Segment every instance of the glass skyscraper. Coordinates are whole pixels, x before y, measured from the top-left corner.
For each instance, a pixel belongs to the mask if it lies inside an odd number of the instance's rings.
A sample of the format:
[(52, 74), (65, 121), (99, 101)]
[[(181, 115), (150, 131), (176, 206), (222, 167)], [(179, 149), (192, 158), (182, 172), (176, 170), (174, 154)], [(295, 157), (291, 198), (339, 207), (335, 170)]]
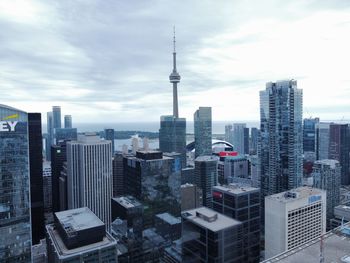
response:
[(25, 112), (0, 104), (0, 258), (2, 262), (10, 262), (23, 263), (31, 262), (31, 231), (30, 208), (30, 190), (29, 167), (29, 149), (28, 126), (28, 116)]
[(302, 140), (303, 136), (302, 131), (302, 90), (297, 88), (297, 80), (285, 80), (287, 81), (270, 82), (266, 84), (266, 89), (260, 92), (260, 132), (261, 138), (259, 150), (259, 159), (261, 175), (261, 185), (262, 197), (296, 188), (301, 185), (302, 181), (303, 163), (302, 156), (303, 144)]
[(199, 107), (199, 108), (194, 114), (194, 127), (195, 149), (195, 155), (196, 157), (204, 155), (211, 155), (212, 153), (212, 114), (211, 107)]
[(320, 123), (319, 122), (319, 118), (306, 118), (308, 119), (304, 119), (303, 130), (303, 152), (315, 152), (316, 150), (316, 143), (315, 145), (316, 139), (316, 124)]
[(59, 106), (54, 106), (52, 107), (53, 119), (53, 127), (54, 129), (59, 128), (61, 128), (61, 107)]
[(174, 152), (180, 153), (182, 157), (182, 167), (186, 167), (186, 118), (177, 118), (171, 115), (167, 116), (161, 116), (159, 134), (159, 145), (160, 151), (169, 153)]

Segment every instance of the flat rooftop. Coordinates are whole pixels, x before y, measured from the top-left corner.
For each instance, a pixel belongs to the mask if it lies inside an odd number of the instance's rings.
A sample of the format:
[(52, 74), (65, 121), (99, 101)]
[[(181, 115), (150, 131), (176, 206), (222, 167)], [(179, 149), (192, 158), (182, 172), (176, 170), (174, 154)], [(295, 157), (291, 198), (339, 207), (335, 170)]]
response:
[(260, 189), (258, 188), (253, 187), (245, 185), (239, 184), (228, 184), (230, 185), (220, 186), (214, 186), (213, 188), (214, 192), (215, 190), (220, 191), (226, 193), (239, 194), (257, 191), (255, 192), (260, 192)]
[(142, 204), (135, 198), (131, 196), (120, 196), (112, 199), (114, 200), (124, 207), (126, 208), (130, 208), (142, 206)]
[(171, 225), (181, 224), (181, 220), (179, 218), (175, 217), (172, 215), (168, 213), (161, 213), (163, 214), (158, 214), (155, 216), (161, 219)]
[(220, 159), (216, 156), (208, 155), (203, 155), (205, 156), (200, 156), (195, 159), (196, 162), (200, 162), (213, 161), (217, 161)]
[(321, 160), (318, 160), (313, 163), (316, 164), (326, 165), (330, 166), (333, 169), (335, 169), (336, 165), (339, 164), (339, 161), (331, 159), (325, 159)]
[(88, 253), (89, 251), (93, 251), (106, 247), (112, 246), (116, 246), (117, 244), (116, 240), (111, 236), (110, 236), (107, 232), (102, 241), (83, 246), (76, 248), (72, 249), (68, 249), (65, 245), (59, 233), (55, 228), (54, 225), (46, 225), (46, 229), (49, 236), (52, 241), (58, 255), (61, 259), (68, 258), (72, 256), (75, 256), (84, 253)]
[[(342, 261), (346, 256), (350, 256), (350, 236), (347, 235), (341, 232), (341, 226), (325, 234), (323, 239), (324, 247), (324, 262), (333, 262), (331, 263), (340, 262), (350, 262), (350, 261)], [(267, 260), (263, 261), (263, 263), (276, 263), (274, 262), (287, 263), (303, 262), (312, 263), (320, 263), (320, 237), (315, 239), (291, 250), (285, 252)], [(350, 227), (350, 223), (346, 224), (346, 226)]]
[(268, 199), (282, 202), (286, 203), (291, 202), (302, 199), (307, 198), (314, 195), (320, 195), (325, 194), (325, 191), (320, 189), (305, 186), (297, 188), (284, 192), (283, 192), (265, 197), (266, 201)]
[(85, 207), (84, 207), (82, 208), (81, 208), (57, 212), (55, 214), (59, 222), (64, 228), (69, 227), (69, 229), (75, 231), (79, 231), (105, 225), (89, 208)]
[[(201, 208), (197, 208), (190, 210), (189, 210), (182, 212), (182, 217), (187, 219), (195, 224), (208, 229), (214, 232), (220, 231), (234, 226), (240, 225), (242, 223), (239, 221), (235, 220), (217, 212), (206, 207), (199, 207)], [(210, 219), (208, 220), (204, 219), (206, 218)]]

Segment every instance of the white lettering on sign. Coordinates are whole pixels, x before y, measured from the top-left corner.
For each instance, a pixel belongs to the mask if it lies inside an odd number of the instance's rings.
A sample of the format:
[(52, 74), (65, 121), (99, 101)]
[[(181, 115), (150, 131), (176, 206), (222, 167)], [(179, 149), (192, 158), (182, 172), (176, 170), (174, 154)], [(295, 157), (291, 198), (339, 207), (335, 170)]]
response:
[(18, 122), (19, 121), (0, 121), (0, 132), (11, 132), (15, 131), (15, 128)]

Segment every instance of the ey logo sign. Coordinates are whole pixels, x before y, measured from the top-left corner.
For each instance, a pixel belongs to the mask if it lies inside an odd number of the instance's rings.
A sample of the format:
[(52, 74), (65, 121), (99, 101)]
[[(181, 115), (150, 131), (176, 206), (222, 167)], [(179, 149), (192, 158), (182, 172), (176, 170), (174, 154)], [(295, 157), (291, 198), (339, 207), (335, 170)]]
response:
[(11, 132), (15, 131), (15, 128), (18, 122), (19, 121), (9, 121), (9, 120), (18, 118), (19, 117), (18, 114), (15, 114), (8, 116), (4, 118), (4, 119), (0, 121), (0, 132)]

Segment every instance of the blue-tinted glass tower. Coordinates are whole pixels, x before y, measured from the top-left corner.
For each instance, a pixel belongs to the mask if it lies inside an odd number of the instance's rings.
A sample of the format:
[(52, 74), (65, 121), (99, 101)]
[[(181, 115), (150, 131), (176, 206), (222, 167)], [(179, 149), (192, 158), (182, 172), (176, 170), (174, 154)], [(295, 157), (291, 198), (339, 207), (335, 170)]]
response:
[(195, 155), (196, 157), (204, 155), (211, 155), (212, 153), (212, 114), (211, 107), (199, 107), (199, 108), (194, 114), (194, 127), (195, 149)]
[(24, 112), (4, 105), (0, 105), (0, 256), (1, 262), (9, 262), (24, 263), (31, 262), (31, 231), (30, 208), (30, 189), (29, 166), (29, 149), (28, 126), (28, 115)]
[(304, 119), (303, 128), (303, 152), (314, 152), (316, 151), (316, 147), (315, 143), (316, 139), (316, 124), (320, 123), (319, 122), (319, 118), (307, 118), (309, 119)]

